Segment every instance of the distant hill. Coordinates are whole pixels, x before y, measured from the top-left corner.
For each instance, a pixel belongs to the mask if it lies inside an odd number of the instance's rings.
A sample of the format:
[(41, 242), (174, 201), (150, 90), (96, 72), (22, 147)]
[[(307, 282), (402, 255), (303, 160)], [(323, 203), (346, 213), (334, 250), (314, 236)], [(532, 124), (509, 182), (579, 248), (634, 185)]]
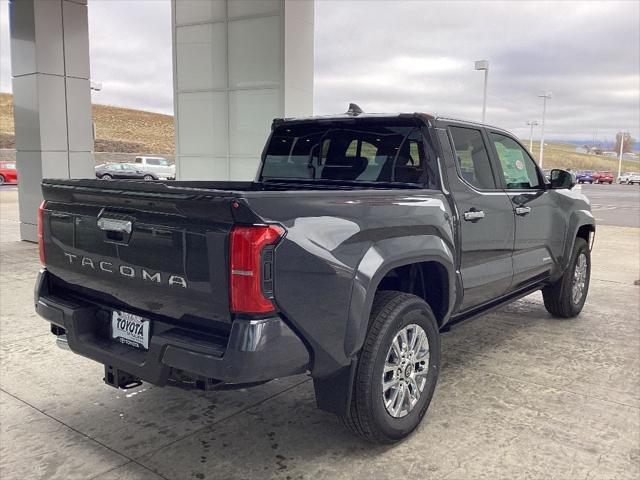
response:
[[(618, 159), (614, 158), (585, 154), (576, 152), (576, 145), (567, 143), (559, 143), (545, 142), (543, 165), (544, 169), (560, 168), (567, 169), (569, 168), (575, 171), (582, 170), (596, 170), (609, 171), (614, 172), (617, 176), (618, 166)], [(623, 160), (622, 165), (622, 171), (638, 171), (640, 168), (639, 162), (631, 160)], [(540, 146), (539, 142), (534, 141), (532, 154), (537, 161), (538, 159)], [(523, 144), (528, 148), (529, 144), (529, 140), (522, 140)]]
[[(571, 144), (577, 146), (589, 145), (593, 145), (593, 139), (588, 140), (553, 140), (554, 143), (558, 143)], [(615, 143), (613, 139), (608, 140), (597, 140), (595, 145), (601, 145), (603, 149), (609, 150), (614, 148)], [(640, 151), (640, 142), (635, 142), (632, 147), (632, 151), (636, 152)]]
[[(95, 152), (113, 152), (163, 154), (173, 154), (175, 149), (173, 116), (131, 109), (104, 105), (92, 105), (92, 115), (96, 130)], [(12, 94), (0, 93), (0, 148), (9, 149), (15, 149)]]
[[(174, 129), (173, 116), (125, 108), (101, 105), (93, 105), (93, 118), (96, 128), (95, 152), (141, 153), (174, 155)], [(570, 168), (574, 170), (607, 170), (617, 172), (618, 164), (617, 159), (578, 153), (575, 152), (576, 145), (568, 142), (546, 142), (544, 158), (544, 168)], [(11, 94), (0, 94), (0, 148), (15, 149), (12, 98)], [(112, 156), (104, 154), (95, 157), (97, 162), (114, 161), (122, 161), (122, 156)], [(638, 162), (624, 160), (623, 171), (635, 171), (640, 170)], [(534, 142), (533, 155), (537, 158), (539, 150), (539, 142)], [(528, 147), (528, 140), (522, 142)]]

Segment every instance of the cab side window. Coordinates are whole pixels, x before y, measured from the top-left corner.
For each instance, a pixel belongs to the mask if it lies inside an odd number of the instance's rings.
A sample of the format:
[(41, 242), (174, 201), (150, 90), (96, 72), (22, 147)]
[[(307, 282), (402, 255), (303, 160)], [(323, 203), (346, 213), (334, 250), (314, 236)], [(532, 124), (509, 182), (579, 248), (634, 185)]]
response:
[(480, 130), (469, 128), (451, 126), (450, 131), (454, 143), (456, 160), (462, 177), (466, 182), (479, 189), (486, 190), (497, 189), (486, 147)]
[(494, 133), (490, 133), (490, 137), (496, 149), (505, 181), (507, 189), (536, 189), (541, 187), (542, 183), (539, 177), (537, 169), (533, 160), (525, 150), (513, 139), (504, 135)]

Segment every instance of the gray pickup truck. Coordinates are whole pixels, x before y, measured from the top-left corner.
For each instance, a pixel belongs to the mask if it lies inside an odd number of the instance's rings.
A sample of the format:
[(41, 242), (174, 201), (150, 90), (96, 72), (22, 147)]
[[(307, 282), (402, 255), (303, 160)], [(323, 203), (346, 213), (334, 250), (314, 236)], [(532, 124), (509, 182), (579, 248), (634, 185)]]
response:
[(475, 317), (541, 289), (546, 309), (555, 317), (573, 317), (581, 312), (589, 288), (591, 246), (596, 229), (588, 200), (574, 189), (575, 177), (569, 172), (553, 169), (547, 182), (529, 153), (513, 135), (496, 127), (421, 114), (371, 115), (353, 107), (346, 115), (274, 120), (255, 182), (44, 180), (39, 229), (42, 268), (35, 289), (35, 310), (48, 321), (60, 345), (105, 365), (105, 383), (124, 389), (146, 382), (190, 388), (211, 389), (251, 385), (295, 374), (311, 374), (318, 407), (340, 415), (352, 431), (373, 442), (392, 443), (409, 435), (421, 421), (432, 398), (441, 365), (440, 334), (455, 323)]

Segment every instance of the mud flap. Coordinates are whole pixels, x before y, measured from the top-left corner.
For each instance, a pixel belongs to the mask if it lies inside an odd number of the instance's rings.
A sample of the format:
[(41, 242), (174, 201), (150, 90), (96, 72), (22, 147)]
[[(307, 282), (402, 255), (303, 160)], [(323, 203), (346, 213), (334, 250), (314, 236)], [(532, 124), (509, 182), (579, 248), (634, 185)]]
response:
[(354, 358), (349, 365), (342, 368), (332, 375), (327, 377), (317, 378), (313, 378), (316, 401), (317, 407), (322, 410), (342, 416), (346, 415), (350, 407), (353, 384), (356, 371), (357, 362)]

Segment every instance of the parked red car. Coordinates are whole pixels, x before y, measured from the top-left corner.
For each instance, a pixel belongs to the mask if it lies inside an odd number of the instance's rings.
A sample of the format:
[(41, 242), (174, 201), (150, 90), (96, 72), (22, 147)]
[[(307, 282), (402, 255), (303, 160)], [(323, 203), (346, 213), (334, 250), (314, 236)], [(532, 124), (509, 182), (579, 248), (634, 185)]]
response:
[(612, 184), (613, 182), (613, 176), (611, 172), (605, 171), (601, 171), (603, 172), (597, 172), (592, 175), (593, 180), (597, 183), (601, 183), (601, 184), (605, 183)]
[(9, 161), (0, 161), (0, 185), (7, 183), (17, 183), (17, 173), (16, 166), (15, 162)]

